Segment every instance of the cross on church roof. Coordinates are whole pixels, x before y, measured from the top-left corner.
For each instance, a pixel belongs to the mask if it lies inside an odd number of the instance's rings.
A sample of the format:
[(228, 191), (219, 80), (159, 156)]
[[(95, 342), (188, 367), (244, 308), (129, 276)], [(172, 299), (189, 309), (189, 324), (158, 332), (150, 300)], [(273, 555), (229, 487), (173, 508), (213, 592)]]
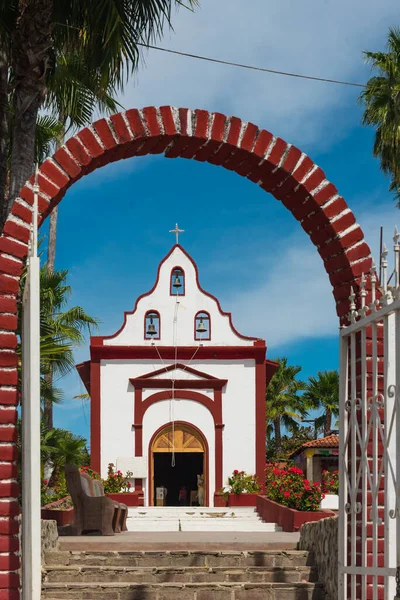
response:
[(179, 233), (183, 233), (185, 231), (180, 229), (179, 228), (177, 222), (175, 228), (175, 229), (168, 231), (171, 233), (175, 233), (176, 237), (176, 244), (179, 244)]

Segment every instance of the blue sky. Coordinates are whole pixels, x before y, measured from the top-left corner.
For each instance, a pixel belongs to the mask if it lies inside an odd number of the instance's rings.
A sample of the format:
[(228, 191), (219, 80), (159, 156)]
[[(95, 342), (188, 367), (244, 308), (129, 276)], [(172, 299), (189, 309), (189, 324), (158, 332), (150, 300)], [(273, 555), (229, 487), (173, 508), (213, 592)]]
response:
[[(338, 328), (330, 285), (318, 254), (292, 215), (276, 200), (249, 181), (219, 167), (187, 160), (153, 156), (132, 159), (109, 165), (77, 182), (60, 203), (56, 268), (69, 269), (69, 282), (73, 289), (72, 302), (101, 320), (100, 334), (113, 334), (121, 325), (124, 311), (132, 308), (137, 296), (153, 287), (158, 264), (175, 241), (169, 231), (177, 222), (185, 231), (180, 241), (198, 264), (202, 286), (220, 299), (224, 310), (232, 311), (234, 323), (242, 333), (266, 338), (269, 358), (286, 355), (292, 363), (303, 366), (302, 379), (320, 370), (338, 368)], [(120, 100), (125, 108), (168, 104), (213, 110), (240, 117), (272, 131), (310, 155), (344, 196), (364, 231), (376, 258), (381, 224), (390, 245), (394, 225), (400, 221), (385, 180), (371, 154), (374, 133), (361, 127), (362, 108), (357, 104), (359, 89), (241, 70), (149, 50), (134, 81), (130, 82)], [(388, 27), (398, 23), (398, 0), (387, 0), (376, 15), (376, 0), (334, 0), (298, 2), (294, 0), (253, 0), (245, 13), (241, 0), (203, 0), (195, 14), (181, 8), (173, 18), (174, 32), (167, 32), (160, 46), (275, 69), (360, 82), (366, 81), (370, 72), (363, 62), (362, 51), (383, 49)], [(66, 427), (81, 435), (89, 436), (89, 408), (72, 396), (85, 392), (76, 372), (59, 382), (65, 392), (65, 403), (55, 408), (55, 426)], [(76, 362), (89, 358), (87, 345), (76, 352)]]

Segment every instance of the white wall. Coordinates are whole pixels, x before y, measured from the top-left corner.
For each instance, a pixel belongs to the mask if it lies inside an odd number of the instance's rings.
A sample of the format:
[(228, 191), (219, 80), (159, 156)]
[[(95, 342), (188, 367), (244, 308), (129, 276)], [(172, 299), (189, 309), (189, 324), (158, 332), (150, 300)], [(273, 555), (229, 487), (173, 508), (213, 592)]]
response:
[[(144, 317), (148, 310), (157, 310), (161, 316), (161, 339), (155, 343), (164, 346), (170, 346), (174, 345), (173, 328), (173, 323), (176, 306), (178, 300), (177, 325), (177, 344), (188, 346), (198, 344), (194, 339), (194, 318), (196, 313), (203, 310), (209, 312), (211, 319), (211, 341), (205, 341), (203, 345), (252, 345), (252, 341), (243, 339), (234, 332), (230, 325), (228, 316), (221, 315), (216, 301), (200, 291), (197, 285), (195, 268), (193, 262), (177, 246), (161, 266), (158, 285), (152, 293), (139, 300), (135, 313), (128, 315), (125, 327), (119, 334), (112, 338), (103, 340), (105, 345), (151, 345), (151, 340), (144, 340)], [(178, 265), (185, 271), (185, 296), (170, 296), (170, 280), (171, 270)]]
[[(222, 394), (222, 410), (224, 427), (223, 436), (223, 485), (234, 469), (244, 470), (252, 474), (255, 470), (255, 367), (254, 360), (244, 360), (224, 361), (220, 360), (192, 361), (191, 367), (216, 377), (229, 380)], [(160, 369), (164, 365), (158, 360), (101, 360), (101, 467), (102, 477), (106, 474), (108, 462), (116, 463), (116, 458), (134, 456), (134, 432), (131, 427), (134, 422), (134, 389), (129, 379)], [(206, 435), (210, 450), (210, 457), (214, 457), (215, 432), (211, 413), (199, 403), (183, 400), (175, 400), (174, 418), (192, 423)], [(145, 414), (143, 425), (143, 454), (147, 453), (149, 440), (155, 431), (172, 420), (169, 401), (162, 401), (151, 406)], [(213, 493), (215, 478), (215, 464), (210, 460), (210, 481)], [(166, 367), (174, 361), (164, 361)], [(207, 396), (214, 397), (209, 390)], [(158, 391), (151, 389), (151, 394)]]
[[(202, 433), (207, 441), (209, 449), (209, 470), (208, 477), (210, 496), (212, 500), (215, 488), (215, 437), (214, 422), (211, 413), (202, 404), (188, 400), (178, 400), (173, 401), (161, 401), (149, 407), (144, 416), (143, 423), (143, 450), (144, 454), (148, 454), (150, 441), (154, 433), (164, 425), (172, 420), (173, 414), (176, 421), (185, 421), (197, 427)], [(145, 497), (149, 499), (149, 483), (147, 479)]]
[[(211, 318), (211, 340), (203, 342), (205, 346), (253, 346), (253, 339), (243, 339), (232, 329), (228, 315), (221, 314), (217, 301), (201, 291), (197, 283), (195, 264), (179, 247), (175, 247), (170, 255), (161, 263), (158, 283), (153, 292), (139, 299), (135, 313), (127, 315), (125, 327), (114, 337), (104, 340), (104, 345), (133, 346), (151, 346), (151, 340), (144, 340), (144, 316), (149, 309), (159, 311), (161, 318), (161, 339), (156, 341), (156, 345), (173, 347), (175, 342), (179, 346), (195, 346), (199, 343), (194, 338), (194, 317), (198, 311), (207, 311)], [(255, 470), (255, 360), (192, 360), (190, 366), (211, 376), (229, 380), (222, 393), (223, 411), (223, 484), (227, 484), (227, 479), (234, 469), (244, 470), (252, 474)], [(170, 360), (160, 361), (155, 347), (153, 360), (101, 360), (101, 472), (104, 477), (109, 462), (115, 463), (117, 457), (130, 457), (134, 455), (134, 389), (129, 380), (172, 364)], [(201, 404), (187, 400), (175, 400), (175, 414), (171, 415), (171, 403), (167, 401), (152, 405), (145, 414), (143, 425), (143, 453), (147, 454), (149, 440), (157, 429), (175, 419), (192, 423), (202, 431), (207, 439), (210, 451), (210, 498), (213, 497), (215, 478), (215, 431), (211, 413)], [(171, 270), (175, 267), (181, 267), (185, 273), (185, 296), (175, 297), (170, 295), (170, 284)], [(197, 379), (196, 375), (176, 371), (155, 376), (161, 378)], [(143, 389), (143, 400), (160, 390), (152, 389)], [(199, 390), (210, 398), (214, 398), (214, 390)], [(177, 319), (175, 328), (173, 323), (175, 314)]]

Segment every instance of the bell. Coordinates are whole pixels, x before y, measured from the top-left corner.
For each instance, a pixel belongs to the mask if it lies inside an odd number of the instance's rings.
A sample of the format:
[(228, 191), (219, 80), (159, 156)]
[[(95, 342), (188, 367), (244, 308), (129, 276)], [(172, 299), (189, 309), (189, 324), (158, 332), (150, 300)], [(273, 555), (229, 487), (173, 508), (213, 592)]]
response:
[(176, 275), (174, 280), (173, 287), (177, 289), (182, 285), (181, 283), (178, 275)]
[(154, 319), (150, 318), (150, 322), (147, 329), (147, 330), (146, 334), (152, 336), (157, 334), (157, 332), (154, 323), (153, 325), (153, 320)]
[(200, 318), (200, 321), (196, 329), (196, 332), (201, 333), (206, 333), (207, 331), (207, 329), (204, 324), (202, 318)]

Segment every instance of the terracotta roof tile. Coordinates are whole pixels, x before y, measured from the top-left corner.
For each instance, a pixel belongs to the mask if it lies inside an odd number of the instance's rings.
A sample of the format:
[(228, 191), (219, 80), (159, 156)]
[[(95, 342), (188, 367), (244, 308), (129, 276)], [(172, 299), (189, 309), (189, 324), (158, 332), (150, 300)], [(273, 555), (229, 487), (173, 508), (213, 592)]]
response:
[(339, 437), (336, 435), (331, 435), (326, 437), (317, 439), (316, 440), (312, 440), (303, 444), (302, 447), (338, 447), (339, 445)]
[(339, 447), (339, 437), (336, 435), (331, 435), (323, 438), (318, 438), (320, 439), (313, 440), (306, 442), (298, 448), (293, 452), (292, 452), (290, 456), (293, 456), (300, 453), (303, 449), (310, 448), (334, 448)]

